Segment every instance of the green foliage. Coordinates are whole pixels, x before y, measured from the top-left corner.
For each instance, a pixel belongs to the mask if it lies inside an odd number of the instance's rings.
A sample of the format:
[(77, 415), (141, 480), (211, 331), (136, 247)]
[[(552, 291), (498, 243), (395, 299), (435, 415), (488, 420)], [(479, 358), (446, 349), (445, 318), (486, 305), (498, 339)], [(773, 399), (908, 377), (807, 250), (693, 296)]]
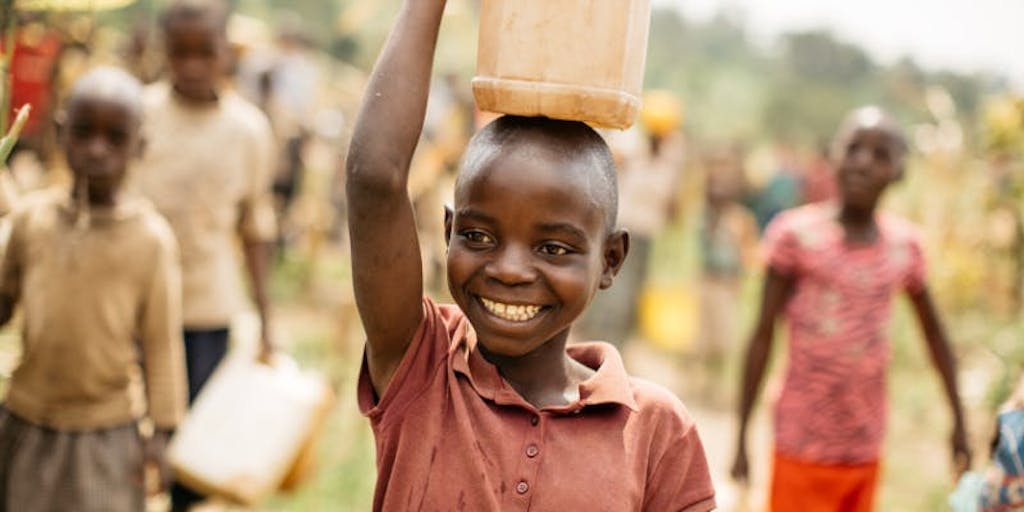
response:
[(705, 22), (690, 22), (671, 9), (655, 9), (652, 20), (645, 86), (675, 91), (685, 100), (688, 130), (705, 138), (736, 138), (751, 141), (778, 140), (809, 147), (829, 138), (842, 115), (853, 107), (867, 103), (878, 104), (891, 110), (907, 124), (933, 120), (923, 100), (928, 88), (938, 86), (949, 92), (957, 107), (961, 120), (972, 127), (984, 95), (1006, 86), (992, 76), (924, 71), (908, 57), (886, 66), (877, 63), (859, 47), (838, 39), (828, 31), (816, 30), (792, 33), (782, 36), (776, 47), (767, 49), (753, 44), (747, 34), (741, 16), (728, 13), (719, 15)]

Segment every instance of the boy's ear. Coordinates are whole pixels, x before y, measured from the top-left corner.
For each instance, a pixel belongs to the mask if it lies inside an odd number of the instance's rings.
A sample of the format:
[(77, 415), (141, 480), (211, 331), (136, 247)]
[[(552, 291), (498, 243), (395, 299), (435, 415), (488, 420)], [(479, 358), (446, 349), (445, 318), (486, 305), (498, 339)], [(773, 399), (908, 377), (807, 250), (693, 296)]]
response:
[(444, 222), (445, 238), (445, 242), (446, 248), (450, 243), (451, 235), (453, 224), (454, 213), (452, 208), (448, 205), (444, 205)]
[(629, 251), (629, 236), (628, 231), (621, 229), (612, 232), (605, 241), (603, 252), (603, 267), (600, 285), (600, 289), (606, 289), (610, 287), (614, 278), (620, 270)]
[(893, 184), (902, 181), (905, 175), (906, 167), (906, 157), (904, 156), (898, 160), (895, 171), (895, 175), (892, 180)]

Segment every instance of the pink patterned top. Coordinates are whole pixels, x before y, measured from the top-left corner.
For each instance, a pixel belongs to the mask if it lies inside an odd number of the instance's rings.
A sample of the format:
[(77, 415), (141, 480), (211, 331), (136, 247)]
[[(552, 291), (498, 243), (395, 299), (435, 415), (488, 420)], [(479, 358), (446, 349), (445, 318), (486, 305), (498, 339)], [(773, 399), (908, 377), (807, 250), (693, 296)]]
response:
[(873, 245), (849, 245), (837, 220), (837, 206), (833, 203), (817, 203), (781, 213), (768, 227), (764, 238), (768, 264), (779, 273), (795, 278), (795, 290), (784, 312), (789, 334), (788, 366), (782, 390), (775, 407), (776, 448), (781, 454), (810, 462), (832, 464), (854, 464), (875, 461), (880, 457), (887, 415), (886, 372), (891, 353), (887, 336), (892, 297), (899, 290), (918, 291), (924, 288), (925, 264), (916, 228), (907, 221), (883, 214), (878, 217), (880, 236)]

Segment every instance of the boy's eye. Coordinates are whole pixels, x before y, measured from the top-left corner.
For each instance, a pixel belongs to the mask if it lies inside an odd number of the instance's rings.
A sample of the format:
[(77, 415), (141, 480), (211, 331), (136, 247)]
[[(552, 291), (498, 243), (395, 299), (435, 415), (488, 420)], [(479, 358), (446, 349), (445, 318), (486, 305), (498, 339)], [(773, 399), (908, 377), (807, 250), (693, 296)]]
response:
[(879, 162), (889, 162), (891, 157), (890, 152), (887, 148), (879, 148), (874, 151), (874, 159)]
[(566, 247), (558, 244), (549, 243), (541, 246), (539, 250), (544, 254), (552, 256), (560, 256), (569, 254), (570, 250)]
[(467, 231), (463, 233), (463, 237), (470, 242), (478, 244), (488, 244), (493, 243), (493, 238), (489, 235), (481, 231), (477, 231)]
[(70, 133), (72, 137), (80, 139), (89, 137), (92, 132), (90, 126), (77, 125), (71, 127)]

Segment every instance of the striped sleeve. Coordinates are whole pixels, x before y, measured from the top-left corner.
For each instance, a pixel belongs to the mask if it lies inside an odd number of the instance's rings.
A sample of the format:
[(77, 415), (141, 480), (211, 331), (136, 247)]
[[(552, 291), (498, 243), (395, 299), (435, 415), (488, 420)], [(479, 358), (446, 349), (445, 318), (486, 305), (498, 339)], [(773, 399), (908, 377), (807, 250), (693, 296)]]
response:
[(926, 287), (926, 264), (922, 244), (917, 236), (908, 237), (909, 255), (907, 271), (904, 282), (904, 286), (907, 291), (911, 293), (919, 292)]
[(784, 212), (776, 217), (767, 227), (765, 231), (762, 248), (766, 265), (782, 275), (791, 276), (799, 270), (800, 250), (800, 245), (791, 221), (793, 217)]

